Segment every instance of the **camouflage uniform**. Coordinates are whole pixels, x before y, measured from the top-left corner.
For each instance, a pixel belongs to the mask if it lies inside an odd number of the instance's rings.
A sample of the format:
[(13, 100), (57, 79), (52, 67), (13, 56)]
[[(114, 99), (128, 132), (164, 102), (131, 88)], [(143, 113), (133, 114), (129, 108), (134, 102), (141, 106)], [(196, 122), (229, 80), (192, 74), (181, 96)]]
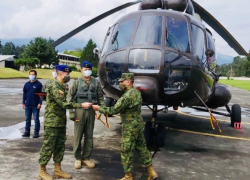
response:
[(49, 87), (50, 87), (55, 80), (53, 79), (51, 79), (47, 81), (44, 85), (42, 90), (43, 92), (47, 92)]
[(43, 145), (40, 151), (40, 155), (39, 162), (40, 165), (46, 165), (50, 159), (53, 153), (53, 159), (55, 163), (60, 163), (63, 159), (65, 147), (66, 135), (66, 109), (75, 108), (81, 108), (81, 104), (78, 103), (66, 102), (66, 90), (65, 85), (61, 85), (58, 80), (55, 80), (47, 90), (47, 96), (46, 101), (47, 105), (45, 109), (45, 118), (44, 127), (45, 125), (44, 140)]
[[(95, 112), (91, 106), (89, 109), (77, 109), (74, 114), (74, 121), (75, 119), (74, 126), (74, 155), (76, 160), (87, 160), (90, 158), (93, 148), (93, 132), (95, 120)], [(90, 81), (86, 81), (86, 80), (80, 77), (75, 81), (70, 89), (67, 97), (67, 101), (70, 102), (75, 101), (78, 103), (90, 102), (95, 103), (102, 105), (104, 105), (103, 93), (100, 85), (98, 81), (93, 77), (90, 78)], [(84, 133), (84, 143), (82, 149), (81, 147), (81, 143), (83, 135)], [(86, 97), (81, 97), (81, 93), (85, 94)], [(93, 92), (88, 91), (91, 88), (93, 88)], [(92, 94), (92, 96), (89, 95)], [(92, 97), (95, 96), (95, 98)], [(69, 112), (72, 113), (72, 111)]]
[[(125, 93), (122, 96), (117, 102), (114, 107), (100, 107), (99, 112), (106, 114), (111, 115), (120, 113), (122, 124), (122, 133), (121, 146), (122, 150), (121, 154), (121, 158), (125, 174), (126, 173), (132, 172), (133, 166), (132, 164), (133, 160), (133, 151), (136, 149), (139, 153), (141, 157), (142, 163), (147, 167), (152, 165), (152, 159), (151, 155), (146, 146), (144, 134), (144, 125), (143, 120), (141, 116), (141, 109), (142, 101), (141, 94), (136, 88), (130, 87), (132, 88), (127, 89)], [(123, 73), (122, 78), (118, 81), (122, 81), (126, 79), (133, 79), (133, 73)]]

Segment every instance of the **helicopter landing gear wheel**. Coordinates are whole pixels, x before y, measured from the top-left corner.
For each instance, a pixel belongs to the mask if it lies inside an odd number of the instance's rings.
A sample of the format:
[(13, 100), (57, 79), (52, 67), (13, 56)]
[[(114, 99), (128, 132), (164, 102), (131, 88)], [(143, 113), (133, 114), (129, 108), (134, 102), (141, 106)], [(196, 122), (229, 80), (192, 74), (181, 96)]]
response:
[(241, 108), (238, 104), (234, 104), (231, 109), (231, 114), (230, 112), (231, 120), (231, 126), (234, 127), (234, 123), (241, 123)]
[(147, 123), (146, 121), (144, 132), (144, 136), (146, 141), (146, 145), (148, 146), (152, 145), (156, 145), (158, 147), (164, 147), (165, 143), (166, 128), (165, 123), (160, 123), (156, 126), (152, 126), (152, 122), (148, 121)]
[(152, 131), (151, 126), (152, 128), (152, 124), (149, 120), (147, 123), (146, 121), (144, 132), (144, 136), (146, 141), (146, 145), (149, 146), (152, 144)]
[(165, 143), (166, 128), (165, 123), (159, 123), (157, 128), (156, 137), (156, 145), (159, 147), (164, 147)]

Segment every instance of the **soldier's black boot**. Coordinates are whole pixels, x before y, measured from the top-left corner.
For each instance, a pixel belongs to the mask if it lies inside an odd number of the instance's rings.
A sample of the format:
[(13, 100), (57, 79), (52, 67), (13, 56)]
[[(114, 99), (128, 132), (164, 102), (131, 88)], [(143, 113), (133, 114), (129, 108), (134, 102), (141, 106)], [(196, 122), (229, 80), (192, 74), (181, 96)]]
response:
[(39, 136), (38, 132), (37, 134), (36, 132), (33, 136), (33, 138), (38, 138)]
[(28, 132), (23, 132), (25, 133), (21, 136), (24, 137), (30, 137), (30, 133)]

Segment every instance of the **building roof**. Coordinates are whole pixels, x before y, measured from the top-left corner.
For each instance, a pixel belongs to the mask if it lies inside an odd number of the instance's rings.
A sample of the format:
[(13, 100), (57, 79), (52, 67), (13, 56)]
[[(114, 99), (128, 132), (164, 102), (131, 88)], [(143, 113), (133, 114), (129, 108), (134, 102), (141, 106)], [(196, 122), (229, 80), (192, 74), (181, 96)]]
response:
[(68, 57), (72, 57), (80, 59), (79, 58), (79, 57), (71, 55), (60, 53), (56, 53), (59, 55), (65, 56)]
[(0, 61), (13, 61), (15, 55), (0, 55)]

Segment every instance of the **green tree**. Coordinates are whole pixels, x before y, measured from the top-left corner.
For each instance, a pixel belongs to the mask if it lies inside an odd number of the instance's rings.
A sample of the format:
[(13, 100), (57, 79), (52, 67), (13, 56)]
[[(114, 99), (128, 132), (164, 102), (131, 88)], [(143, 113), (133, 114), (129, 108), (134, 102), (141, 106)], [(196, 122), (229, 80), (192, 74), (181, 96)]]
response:
[(37, 37), (30, 41), (30, 42), (25, 49), (23, 54), (23, 58), (26, 59), (31, 58), (35, 58), (39, 59), (39, 63), (40, 67), (45, 64), (48, 64), (49, 66), (52, 64), (58, 64), (58, 61), (57, 52), (53, 46), (51, 45), (54, 41), (51, 39), (46, 39), (41, 37)]
[(83, 61), (87, 60), (92, 63), (93, 66), (96, 67), (97, 67), (98, 61), (98, 57), (95, 55), (94, 55), (93, 51), (95, 47), (96, 49), (96, 44), (94, 43), (92, 39), (90, 39), (87, 44), (84, 48), (81, 55), (80, 60), (80, 64)]
[(40, 62), (38, 58), (30, 58), (24, 59), (19, 58), (18, 60), (17, 58), (14, 62), (15, 66), (19, 67), (20, 69), (20, 66), (24, 66), (26, 70), (27, 69), (31, 69), (36, 68), (37, 64), (38, 66)]
[(72, 51), (65, 50), (64, 53), (65, 54), (72, 55), (80, 58), (82, 53), (82, 49), (76, 48), (78, 49), (76, 49)]
[(2, 49), (2, 54), (5, 55), (15, 55), (15, 45), (11, 42), (6, 42)]
[(15, 51), (15, 55), (18, 57), (16, 58), (21, 58), (22, 55), (26, 47), (27, 46), (24, 45), (20, 46), (16, 46)]
[(0, 42), (0, 54), (2, 54), (2, 49), (3, 47), (1, 43), (1, 39)]

